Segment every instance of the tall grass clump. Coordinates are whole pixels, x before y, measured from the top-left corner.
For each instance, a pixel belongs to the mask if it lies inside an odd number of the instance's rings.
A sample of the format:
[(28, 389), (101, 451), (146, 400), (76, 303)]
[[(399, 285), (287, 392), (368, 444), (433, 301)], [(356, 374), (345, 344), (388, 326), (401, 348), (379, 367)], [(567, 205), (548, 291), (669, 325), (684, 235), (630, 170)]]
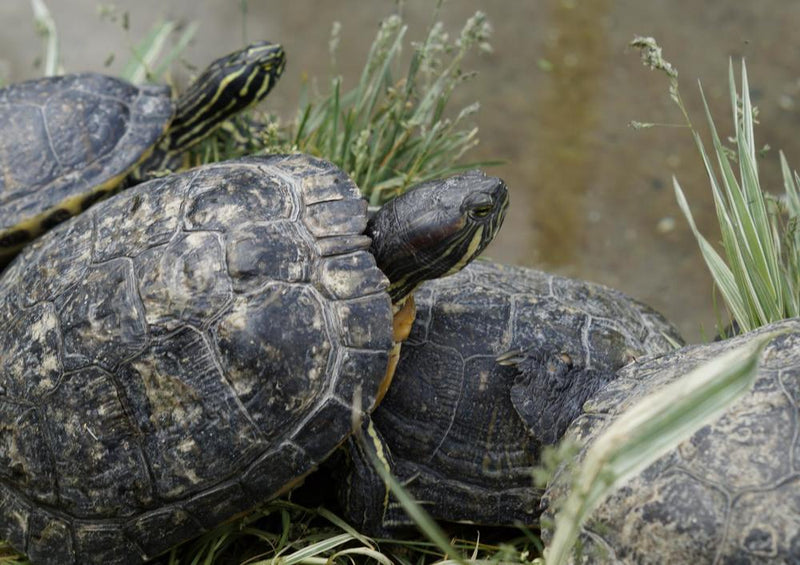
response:
[[(477, 101), (456, 109), (450, 108), (453, 93), (477, 75), (464, 67), (468, 57), (476, 52), (490, 52), (491, 27), (484, 12), (477, 12), (466, 21), (457, 37), (451, 38), (437, 19), (443, 2), (438, 0), (433, 12), (433, 20), (424, 39), (417, 44), (405, 41), (408, 27), (399, 15), (390, 16), (382, 22), (365, 58), (359, 79), (353, 87), (346, 89), (343, 77), (336, 72), (338, 47), (341, 41), (342, 25), (333, 23), (329, 48), (332, 76), (322, 80), (307, 80), (303, 83), (296, 110), (287, 122), (256, 108), (233, 118), (191, 151), (193, 165), (257, 153), (303, 152), (329, 160), (341, 168), (353, 179), (373, 205), (379, 205), (417, 183), (446, 176), (471, 168), (496, 164), (500, 161), (465, 162), (464, 155), (478, 144), (478, 129), (472, 120), (481, 107)], [(171, 21), (157, 23), (142, 40), (130, 46), (131, 56), (122, 73), (122, 77), (133, 82), (170, 82), (169, 69), (198, 30), (194, 23), (181, 30)], [(128, 15), (107, 10), (102, 13), (105, 18), (120, 23), (127, 34)], [(291, 80), (291, 75), (285, 74), (280, 81)], [(405, 65), (404, 51), (411, 51)]]
[[(478, 129), (470, 120), (480, 108), (477, 102), (452, 111), (449, 107), (454, 90), (476, 75), (464, 69), (465, 60), (473, 51), (489, 51), (490, 25), (482, 12), (477, 12), (466, 22), (457, 38), (451, 40), (440, 22), (433, 22), (423, 42), (411, 44), (409, 63), (403, 67), (403, 53), (409, 46), (404, 42), (408, 27), (398, 15), (391, 16), (382, 22), (366, 57), (358, 82), (351, 88), (346, 88), (342, 77), (336, 73), (337, 54), (343, 26), (334, 22), (329, 45), (333, 74), (318, 91), (314, 81), (307, 81), (303, 86), (295, 116), (287, 124), (278, 124), (257, 113), (238, 119), (232, 128), (223, 130), (200, 149), (204, 159), (216, 158), (215, 153), (230, 154), (238, 147), (246, 147), (249, 152), (303, 152), (328, 159), (349, 174), (373, 205), (379, 205), (416, 183), (453, 174), (469, 168), (494, 164), (490, 162), (462, 162), (463, 155), (478, 144)], [(438, 15), (440, 1), (433, 15)], [(244, 144), (233, 139), (246, 140)]]
[[(779, 154), (785, 193), (782, 198), (774, 198), (763, 191), (759, 179), (754, 129), (756, 110), (751, 101), (745, 63), (741, 69), (741, 93), (737, 90), (732, 61), (728, 69), (729, 90), (733, 125), (732, 148), (722, 142), (701, 87), (700, 91), (713, 148), (710, 155), (689, 116), (678, 87), (678, 72), (662, 55), (661, 49), (652, 38), (636, 37), (631, 45), (641, 50), (643, 64), (668, 75), (670, 96), (679, 108), (701, 156), (711, 187), (721, 234), (722, 255), (697, 228), (680, 183), (672, 178), (678, 203), (691, 228), (716, 285), (739, 330), (746, 331), (798, 314), (800, 297), (800, 235), (797, 228), (800, 206), (798, 194), (798, 175), (790, 170), (784, 155)], [(771, 334), (709, 362), (683, 376), (671, 385), (648, 396), (625, 412), (593, 442), (579, 468), (572, 470), (571, 490), (556, 515), (554, 535), (543, 560), (548, 565), (562, 565), (573, 555), (582, 524), (608, 494), (706, 424), (714, 420), (753, 386), (761, 350), (777, 334)], [(634, 122), (633, 127), (648, 127), (652, 125)]]
[(652, 38), (637, 38), (630, 44), (641, 50), (645, 66), (666, 72), (670, 83), (670, 95), (681, 111), (704, 163), (711, 187), (721, 235), (722, 255), (718, 252), (696, 226), (684, 193), (675, 177), (673, 182), (677, 200), (697, 240), (704, 259), (729, 312), (739, 329), (745, 332), (775, 321), (800, 315), (800, 235), (797, 228), (800, 215), (800, 199), (798, 195), (798, 174), (791, 171), (782, 152), (780, 158), (785, 193), (782, 198), (772, 197), (762, 189), (759, 178), (758, 163), (759, 150), (756, 145), (754, 130), (756, 109), (751, 102), (745, 62), (741, 67), (741, 93), (737, 90), (732, 61), (729, 65), (728, 77), (733, 129), (732, 148), (724, 144), (719, 134), (701, 86), (700, 90), (713, 149), (709, 156), (699, 133), (693, 125), (679, 92), (677, 72), (661, 55), (661, 49)]
[[(479, 108), (478, 103), (470, 104), (451, 116), (446, 111), (454, 90), (475, 74), (462, 68), (465, 57), (475, 49), (488, 50), (489, 25), (484, 14), (478, 12), (466, 22), (456, 41), (451, 41), (439, 22), (432, 24), (424, 41), (412, 46), (410, 61), (403, 75), (398, 78), (403, 41), (408, 29), (399, 16), (391, 16), (383, 22), (367, 57), (358, 84), (350, 90), (343, 91), (342, 77), (331, 78), (329, 93), (319, 101), (308, 100), (302, 103), (300, 112), (291, 127), (293, 148), (328, 158), (348, 173), (376, 206), (414, 183), (451, 174), (469, 166), (459, 164), (462, 155), (477, 144), (477, 127), (469, 124), (469, 119)], [(334, 60), (340, 32), (339, 25), (334, 25), (331, 49)]]

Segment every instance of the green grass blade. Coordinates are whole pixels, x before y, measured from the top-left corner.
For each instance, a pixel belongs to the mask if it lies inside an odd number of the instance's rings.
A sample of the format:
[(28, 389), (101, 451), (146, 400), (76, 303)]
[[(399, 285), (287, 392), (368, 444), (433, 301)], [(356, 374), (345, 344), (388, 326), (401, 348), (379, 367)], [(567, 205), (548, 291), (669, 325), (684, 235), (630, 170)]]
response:
[(61, 69), (59, 63), (59, 44), (57, 30), (55, 22), (49, 9), (43, 0), (31, 0), (31, 4), (34, 15), (35, 26), (38, 32), (44, 39), (45, 45), (44, 52), (45, 54), (43, 72), (44, 76), (53, 76), (61, 73)]
[(730, 269), (722, 258), (699, 231), (694, 220), (683, 192), (677, 180), (673, 176), (673, 183), (677, 201), (700, 247), (702, 255), (715, 282), (735, 319), (749, 320), (750, 316), (746, 306), (741, 299), (735, 279)]
[(340, 102), (341, 80), (340, 76), (334, 79), (333, 94), (333, 100), (329, 110), (329, 122), (331, 125), (331, 130), (329, 142), (328, 153), (330, 155), (334, 155), (337, 153), (338, 141), (338, 129), (341, 109)]
[[(745, 61), (742, 60), (741, 74), (742, 90), (742, 110), (743, 132), (745, 138), (748, 142), (745, 148), (748, 154), (748, 162), (756, 164), (756, 150), (753, 142), (754, 138), (754, 125), (752, 107), (746, 68)], [(731, 70), (729, 74), (731, 82), (729, 88), (735, 92), (735, 81), (733, 75), (731, 63)]]
[(312, 109), (310, 104), (302, 108), (297, 127), (296, 133), (292, 142), (293, 147), (298, 147), (301, 142), (306, 136), (305, 132), (308, 125)]
[[(384, 86), (391, 83), (391, 76), (390, 69), (400, 50), (408, 26), (404, 25), (397, 30), (390, 47), (385, 51), (378, 51), (374, 60), (369, 60), (366, 69), (370, 67), (379, 67), (366, 76), (367, 81), (362, 90), (361, 84), (358, 93), (359, 104), (355, 107), (358, 116), (369, 116), (373, 113)], [(390, 23), (387, 27), (391, 30), (396, 26)]]
[(358, 548), (351, 548), (343, 550), (332, 555), (329, 560), (329, 563), (334, 562), (339, 557), (344, 557), (353, 555), (357, 556), (366, 557), (372, 562), (380, 563), (382, 565), (394, 565), (391, 559), (379, 552), (373, 549), (365, 547)]
[[(294, 565), (311, 562), (312, 558), (319, 556), (355, 539), (348, 533), (337, 535), (324, 539), (288, 554), (265, 560), (254, 561), (251, 565)], [(323, 558), (322, 563), (327, 562), (327, 558)]]
[[(723, 216), (719, 224), (726, 226), (722, 236), (728, 235), (728, 245), (737, 240), (743, 247), (742, 251), (752, 258), (763, 257), (763, 253), (750, 247), (760, 244), (752, 219), (749, 214), (746, 198), (727, 157), (705, 97), (701, 87), (701, 97), (703, 101), (709, 128), (711, 132), (717, 163), (723, 174), (722, 191), (719, 184), (713, 183), (714, 193), (718, 216)], [(713, 174), (711, 166), (705, 154), (704, 159), (709, 177)], [(736, 238), (740, 232), (742, 237)]]
[(798, 192), (797, 183), (798, 179), (792, 173), (784, 153), (781, 150), (779, 153), (781, 169), (787, 206), (790, 217), (800, 217), (800, 193)]
[[(722, 173), (722, 186), (717, 183), (715, 174), (698, 135), (694, 133), (695, 140), (704, 162), (711, 185), (725, 252), (738, 288), (741, 302), (745, 307), (746, 318), (736, 318), (743, 329), (751, 329), (772, 320), (781, 319), (783, 310), (781, 284), (781, 269), (771, 226), (763, 201), (763, 196), (758, 185), (756, 166), (750, 162), (755, 152), (751, 150), (752, 142), (743, 137), (746, 128), (737, 128), (739, 135), (739, 154), (741, 186), (730, 165), (726, 151), (721, 142), (705, 97), (700, 89), (717, 159), (717, 163)], [(732, 98), (736, 98), (735, 86), (731, 85)], [(752, 115), (752, 108), (745, 103), (745, 110)]]
[(341, 518), (323, 507), (317, 509), (318, 514), (329, 521), (335, 526), (351, 536), (368, 548), (372, 548), (373, 545), (368, 538), (362, 535)]
[(160, 78), (166, 74), (170, 66), (185, 50), (199, 29), (199, 22), (191, 22), (181, 34), (175, 44), (162, 58), (161, 62), (154, 68), (153, 75)]
[(155, 24), (141, 42), (133, 48), (132, 53), (133, 57), (124, 68), (121, 74), (121, 77), (135, 84), (139, 84), (148, 80), (151, 75), (151, 70), (162, 51), (169, 36), (175, 29), (175, 23), (171, 21), (163, 21)]
[(441, 528), (419, 504), (413, 498), (392, 474), (377, 455), (371, 442), (365, 438), (360, 423), (355, 428), (356, 438), (376, 471), (405, 511), (408, 516), (416, 525), (421, 533), (433, 543), (445, 554), (453, 555), (454, 559), (461, 565), (466, 565), (464, 559), (450, 543), (447, 537)]
[(561, 565), (567, 561), (584, 522), (595, 507), (616, 488), (651, 464), (703, 426), (713, 421), (751, 388), (757, 373), (758, 360), (763, 349), (779, 333), (772, 333), (723, 355), (688, 373), (669, 385), (646, 397), (619, 416), (594, 442), (587, 452), (576, 481), (562, 509), (556, 516), (553, 540), (545, 552), (546, 564)]
[[(766, 199), (759, 182), (754, 131), (753, 111), (745, 62), (742, 60), (742, 109), (744, 124), (743, 130), (737, 139), (740, 156), (740, 172), (747, 202), (747, 209), (752, 214), (754, 227), (757, 232), (764, 258), (763, 270), (759, 271), (766, 286), (767, 294), (759, 298), (763, 301), (774, 305), (773, 311), (767, 321), (774, 319), (784, 310), (778, 283), (781, 277), (779, 244), (780, 240), (773, 228), (773, 223), (767, 210)], [(731, 83), (730, 89), (735, 92), (735, 83)], [(748, 158), (742, 157), (743, 151)]]

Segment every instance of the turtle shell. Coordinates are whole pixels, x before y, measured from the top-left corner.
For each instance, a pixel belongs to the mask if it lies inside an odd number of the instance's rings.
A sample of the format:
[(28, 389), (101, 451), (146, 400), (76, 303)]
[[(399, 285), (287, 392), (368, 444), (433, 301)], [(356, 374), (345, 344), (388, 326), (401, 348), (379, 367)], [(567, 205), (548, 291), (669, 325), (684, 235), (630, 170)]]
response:
[(385, 279), (368, 250), (366, 206), (353, 182), (332, 164), (302, 155), (243, 159), (207, 166), (139, 185), (97, 205), (28, 246), (0, 278), (0, 534), (37, 563), (135, 564), (289, 489), (339, 445), (350, 431), (354, 399), (370, 408), (385, 373), (392, 341), (392, 312)]
[[(673, 348), (666, 336), (680, 342), (677, 332), (658, 313), (621, 293), (602, 286), (519, 267), (476, 261), (456, 275), (427, 282), (414, 293), (418, 316), (401, 351), (399, 364), (389, 391), (372, 416), (375, 430), (381, 435), (395, 475), (435, 519), (491, 524), (536, 523), (542, 491), (532, 487), (532, 470), (539, 465), (542, 446), (556, 442), (571, 420), (578, 415), (583, 400), (620, 367), (643, 355), (668, 351)], [(353, 475), (340, 496), (351, 520), (376, 533), (410, 522), (400, 507), (392, 503), (384, 514), (382, 482), (366, 473)], [(514, 365), (500, 365), (497, 356), (516, 349)], [(356, 441), (350, 441), (351, 459), (359, 469)]]
[[(582, 534), (582, 562), (593, 563), (796, 563), (800, 562), (800, 342), (800, 320), (794, 319), (766, 326), (754, 332), (720, 342), (691, 346), (622, 369), (617, 379), (586, 403), (586, 412), (573, 423), (568, 433), (587, 447), (617, 416), (637, 402), (710, 360), (778, 329), (789, 332), (774, 339), (763, 352), (754, 387), (730, 406), (716, 421), (703, 427), (614, 492), (593, 512)], [(567, 494), (567, 473), (560, 474), (548, 489), (547, 498), (554, 502)]]
[(83, 210), (117, 186), (127, 173), (148, 153), (163, 134), (174, 114), (168, 86), (135, 86), (122, 80), (94, 73), (83, 73), (31, 80), (0, 89), (0, 230), (0, 259), (6, 249), (14, 251), (44, 230)]

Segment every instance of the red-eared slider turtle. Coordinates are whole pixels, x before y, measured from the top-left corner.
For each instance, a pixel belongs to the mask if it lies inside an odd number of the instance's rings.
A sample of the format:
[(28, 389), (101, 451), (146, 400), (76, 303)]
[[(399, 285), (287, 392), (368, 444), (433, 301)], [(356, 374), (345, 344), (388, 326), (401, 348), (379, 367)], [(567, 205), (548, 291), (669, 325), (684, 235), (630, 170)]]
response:
[(126, 182), (131, 183), (153, 171), (181, 168), (185, 150), (201, 140), (228, 118), (262, 99), (277, 81), (285, 66), (285, 56), (281, 45), (259, 42), (217, 60), (207, 68), (177, 101), (171, 100), (169, 87), (160, 85), (135, 86), (123, 80), (95, 73), (84, 73), (30, 80), (0, 89), (0, 270), (30, 240), (112, 192)]
[(135, 564), (293, 487), (348, 436), (355, 397), (369, 409), (392, 372), (386, 370), (393, 343), (392, 304), (408, 312), (408, 294), (419, 281), (454, 270), (482, 251), (501, 224), (508, 201), (504, 182), (475, 171), (419, 187), (388, 203), (367, 224), (366, 203), (349, 177), (329, 163), (304, 155), (247, 158), (203, 167), (143, 183), (97, 205), (30, 244), (0, 277), (0, 535), (36, 563)]
[[(776, 330), (789, 330), (788, 334), (774, 338), (762, 354), (754, 387), (711, 424), (705, 426), (610, 495), (592, 514), (582, 536), (581, 562), (644, 564), (721, 564), (800, 563), (800, 319), (777, 323), (738, 337), (719, 342), (691, 346), (623, 368), (613, 382), (593, 396), (585, 407), (585, 413), (573, 422), (567, 434), (588, 446), (624, 410), (704, 363)], [(545, 494), (552, 504), (568, 491), (567, 473), (560, 474)]]
[[(572, 420), (580, 414), (582, 403), (622, 366), (643, 355), (672, 350), (671, 340), (681, 341), (675, 330), (656, 312), (623, 294), (601, 286), (528, 269), (477, 261), (453, 277), (427, 282), (415, 294), (418, 315), (403, 349), (392, 386), (372, 417), (372, 428), (363, 436), (384, 442), (377, 451), (406, 488), (437, 519), (490, 524), (536, 523), (541, 490), (533, 488), (532, 471), (540, 462), (541, 446), (556, 443)], [(370, 532), (379, 533), (410, 523), (401, 507), (388, 497), (385, 486), (355, 440), (348, 440), (349, 475), (340, 496), (348, 519)]]

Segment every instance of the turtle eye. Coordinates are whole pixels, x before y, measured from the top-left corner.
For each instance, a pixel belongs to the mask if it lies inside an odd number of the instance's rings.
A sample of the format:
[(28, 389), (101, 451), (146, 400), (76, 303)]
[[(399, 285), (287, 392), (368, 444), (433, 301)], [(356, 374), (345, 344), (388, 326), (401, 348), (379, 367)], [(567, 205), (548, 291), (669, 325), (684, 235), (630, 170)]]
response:
[(486, 204), (475, 207), (471, 210), (471, 214), (478, 218), (483, 218), (489, 215), (493, 208), (493, 204)]
[(461, 208), (462, 212), (466, 211), (471, 218), (478, 219), (486, 218), (494, 210), (495, 204), (494, 198), (484, 189), (483, 185), (475, 184), (466, 195)]

